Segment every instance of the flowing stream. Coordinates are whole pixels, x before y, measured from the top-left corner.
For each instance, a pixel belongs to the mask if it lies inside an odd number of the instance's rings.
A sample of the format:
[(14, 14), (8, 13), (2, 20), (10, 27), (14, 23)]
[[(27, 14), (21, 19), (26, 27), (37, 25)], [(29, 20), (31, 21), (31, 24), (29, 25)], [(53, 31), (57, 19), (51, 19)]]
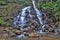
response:
[(35, 2), (36, 1), (32, 0), (33, 6), (36, 12), (37, 17), (39, 21), (42, 26), (41, 30), (40, 29), (40, 33), (44, 33), (42, 31), (43, 30), (45, 26), (45, 22), (48, 22), (46, 21), (47, 19), (47, 17), (44, 13), (44, 16), (46, 16), (46, 18), (44, 21), (43, 19), (41, 11), (36, 8)]

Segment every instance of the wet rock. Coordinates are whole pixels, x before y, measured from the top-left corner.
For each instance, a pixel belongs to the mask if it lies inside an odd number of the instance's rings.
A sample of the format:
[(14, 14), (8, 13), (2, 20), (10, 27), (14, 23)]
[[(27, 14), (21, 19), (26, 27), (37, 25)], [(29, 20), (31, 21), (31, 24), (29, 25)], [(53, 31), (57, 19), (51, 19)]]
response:
[(11, 37), (16, 36), (16, 34), (11, 32), (10, 35)]
[(11, 31), (6, 33), (9, 35), (7, 36), (12, 36), (17, 35)]
[(60, 35), (60, 29), (59, 29), (57, 31)]
[(23, 35), (25, 34), (20, 34), (22, 35), (17, 36), (17, 40), (26, 40), (26, 36)]
[(12, 27), (8, 27), (9, 31), (10, 30), (14, 29)]
[(28, 28), (24, 28), (24, 32), (28, 32)]
[(21, 33), (20, 30), (15, 29), (14, 31), (13, 29), (13, 33), (17, 34), (18, 35)]
[(24, 33), (25, 36), (29, 37), (29, 33)]
[(49, 30), (49, 32), (54, 33), (56, 33), (56, 30), (52, 28)]
[[(9, 27), (0, 27), (0, 40), (15, 40), (16, 39), (16, 34), (15, 33), (13, 33), (13, 30), (15, 30), (15, 29), (9, 30)], [(9, 31), (8, 31), (9, 30)]]
[(32, 38), (39, 38), (38, 32), (37, 34), (36, 32), (34, 33), (29, 34), (29, 37)]
[(10, 30), (7, 28), (6, 27), (3, 31), (9, 32)]
[(35, 15), (32, 15), (32, 18), (35, 19), (36, 19)]
[(24, 28), (24, 31), (28, 32), (32, 32), (34, 30), (30, 27), (26, 27), (28, 28)]
[(9, 35), (5, 33), (4, 35), (3, 33), (3, 37), (5, 37), (5, 38)]

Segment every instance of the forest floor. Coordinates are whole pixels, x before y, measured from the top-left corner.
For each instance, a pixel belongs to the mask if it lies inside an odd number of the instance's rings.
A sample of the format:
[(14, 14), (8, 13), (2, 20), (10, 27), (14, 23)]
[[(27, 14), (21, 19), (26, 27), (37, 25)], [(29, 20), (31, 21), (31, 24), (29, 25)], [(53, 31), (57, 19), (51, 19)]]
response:
[[(1, 27), (0, 25), (0, 40), (16, 40), (17, 35), (21, 34), (20, 33), (20, 31), (11, 27)], [(51, 36), (43, 36), (39, 38), (42, 40), (60, 40), (60, 38), (59, 37)], [(38, 38), (28, 38), (28, 40), (38, 40)]]

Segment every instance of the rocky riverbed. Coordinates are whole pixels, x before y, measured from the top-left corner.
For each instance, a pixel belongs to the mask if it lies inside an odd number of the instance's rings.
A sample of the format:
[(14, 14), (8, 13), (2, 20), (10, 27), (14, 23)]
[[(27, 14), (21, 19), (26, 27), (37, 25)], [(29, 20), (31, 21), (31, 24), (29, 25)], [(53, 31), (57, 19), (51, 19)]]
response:
[(11, 27), (0, 27), (0, 40), (16, 40), (17, 33), (18, 34), (20, 34), (20, 31), (16, 29), (14, 29)]
[[(21, 34), (20, 30), (12, 28), (13, 27), (1, 27), (0, 25), (0, 40), (17, 40), (17, 36)], [(53, 33), (47, 34), (43, 36), (44, 35), (40, 35), (40, 36), (37, 34), (35, 33), (37, 32), (29, 34), (29, 38), (27, 35), (26, 39), (29, 40), (40, 40), (38, 39), (43, 40), (60, 40), (59, 36), (53, 35)]]

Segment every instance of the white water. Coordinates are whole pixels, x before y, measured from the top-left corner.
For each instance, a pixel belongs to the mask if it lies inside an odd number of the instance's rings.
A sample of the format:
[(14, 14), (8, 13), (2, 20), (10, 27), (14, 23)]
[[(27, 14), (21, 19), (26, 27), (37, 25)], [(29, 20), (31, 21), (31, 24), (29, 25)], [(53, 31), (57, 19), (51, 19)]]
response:
[[(23, 28), (25, 21), (24, 22), (25, 17), (26, 13), (25, 13), (27, 9), (30, 9), (30, 6), (27, 6), (29, 7), (24, 7), (26, 8), (22, 9), (21, 20), (21, 25)], [(30, 13), (30, 10), (29, 11)]]
[[(31, 6), (27, 6), (29, 7), (24, 7), (21, 12), (20, 14), (20, 11), (16, 18), (14, 18), (14, 20), (13, 24), (16, 26), (17, 25), (18, 26), (22, 26), (20, 28), (22, 32), (23, 32), (24, 28), (23, 30), (23, 28), (26, 23), (26, 21), (30, 19), (34, 19), (33, 18), (31, 14), (31, 9), (30, 11)], [(38, 17), (35, 19), (38, 19), (41, 26), (42, 25), (43, 25), (41, 29), (42, 30), (37, 31), (37, 33), (40, 33), (45, 34), (45, 33), (41, 31), (43, 30), (45, 26), (44, 21), (47, 22), (44, 20), (42, 20), (42, 14), (36, 7), (35, 2), (36, 1), (32, 0), (32, 2), (34, 9), (36, 12), (36, 14), (34, 14)], [(25, 38), (24, 33), (23, 33), (17, 37), (21, 40), (24, 40)], [(29, 16), (27, 20), (26, 19), (26, 15), (27, 16)], [(25, 12), (29, 11), (28, 12), (28, 13)], [(27, 14), (28, 14), (29, 15), (27, 15)], [(46, 15), (45, 14), (45, 16), (46, 16)], [(46, 18), (47, 20), (47, 17)], [(31, 20), (31, 21), (32, 21), (33, 20)]]
[[(14, 23), (12, 24), (17, 25), (18, 24), (18, 26), (20, 26), (23, 27), (25, 23), (26, 10), (28, 10), (30, 12), (30, 8), (31, 8), (31, 6), (29, 6), (22, 9), (22, 12), (18, 14), (17, 17), (14, 19)], [(21, 14), (21, 15), (20, 15)], [(19, 20), (19, 21), (18, 21)]]
[[(30, 6), (26, 7), (24, 7), (21, 12), (21, 14), (20, 12), (14, 20), (14, 23), (12, 23), (16, 26), (17, 25), (18, 26), (22, 26), (20, 27), (21, 31), (25, 30), (23, 28), (26, 23), (27, 20), (29, 19), (33, 19), (31, 13), (29, 12), (31, 12), (30, 8), (32, 7)], [(40, 25), (43, 25), (40, 31), (40, 33), (44, 33), (42, 31), (43, 28), (44, 30), (45, 24), (44, 22), (47, 22), (45, 21), (47, 18), (47, 16), (45, 20), (42, 20), (42, 15), (41, 11), (36, 8), (35, 2), (36, 1), (32, 0), (32, 2), (34, 9), (36, 12), (37, 19), (36, 17), (37, 20), (38, 18)], [(26, 16), (29, 16), (29, 17), (26, 21)], [(28, 12), (28, 13), (25, 12), (29, 11)], [(27, 15), (27, 14), (28, 14), (29, 15)], [(46, 15), (45, 14), (45, 16), (46, 16)]]
[(44, 30), (44, 25), (45, 27), (44, 22), (43, 20), (42, 22), (42, 13), (37, 9), (35, 5), (35, 1), (33, 0), (32, 0), (33, 6), (36, 12), (37, 16), (38, 19), (41, 25), (43, 25), (40, 31), (40, 33), (44, 33), (42, 31), (43, 28)]
[(36, 12), (38, 18), (41, 25), (43, 25), (42, 16), (42, 15), (38, 9), (37, 9), (35, 5), (35, 1), (33, 0), (32, 0), (33, 6)]

